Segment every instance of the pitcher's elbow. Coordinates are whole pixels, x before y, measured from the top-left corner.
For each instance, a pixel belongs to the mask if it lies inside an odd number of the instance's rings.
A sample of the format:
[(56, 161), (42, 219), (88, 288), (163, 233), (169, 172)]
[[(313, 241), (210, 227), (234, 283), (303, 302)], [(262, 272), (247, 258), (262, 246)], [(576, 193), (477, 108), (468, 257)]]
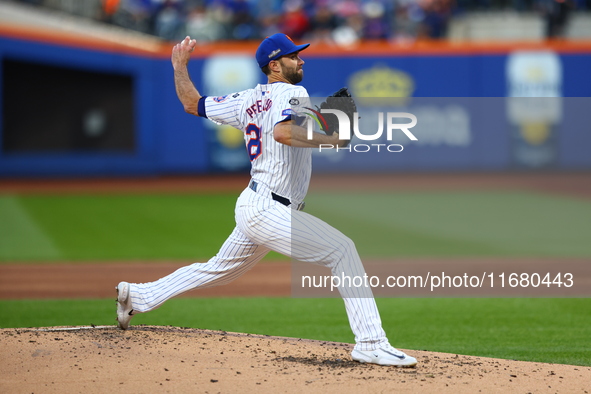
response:
[(286, 145), (290, 145), (291, 143), (291, 130), (289, 126), (290, 125), (277, 124), (279, 125), (276, 125), (273, 131), (273, 138), (278, 142)]
[(186, 113), (198, 116), (198, 114), (197, 105), (184, 105), (184, 110)]

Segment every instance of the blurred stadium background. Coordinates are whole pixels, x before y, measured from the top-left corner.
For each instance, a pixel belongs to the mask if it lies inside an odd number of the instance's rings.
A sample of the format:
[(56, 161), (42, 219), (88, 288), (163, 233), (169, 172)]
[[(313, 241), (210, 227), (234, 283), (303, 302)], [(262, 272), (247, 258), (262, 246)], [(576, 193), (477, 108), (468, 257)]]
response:
[[(424, 102), (419, 107), (419, 141), (405, 145), (406, 152), (385, 163), (373, 164), (374, 156), (363, 156), (368, 168), (386, 171), (434, 171), (591, 170), (591, 156), (585, 147), (591, 145), (585, 98), (591, 96), (591, 17), (588, 0), (363, 0), (291, 0), (287, 1), (209, 0), (24, 0), (0, 2), (0, 103), (0, 177), (141, 176), (246, 172), (249, 168), (240, 132), (185, 115), (175, 95), (169, 59), (171, 42), (189, 34), (201, 43), (189, 67), (198, 87), (206, 95), (219, 95), (253, 86), (264, 79), (252, 56), (260, 38), (281, 30), (296, 39), (315, 43), (305, 52), (306, 76), (304, 83), (311, 96), (322, 97), (347, 84), (357, 97), (448, 98), (437, 102)], [(504, 97), (568, 98), (534, 103), (534, 112), (516, 119)], [(317, 161), (315, 172), (335, 171), (335, 164), (331, 158)], [(449, 100), (463, 97), (478, 98), (479, 109), (466, 109), (473, 101)], [(500, 119), (475, 116), (495, 107)], [(352, 169), (336, 163), (337, 169)], [(354, 160), (349, 167), (360, 168)]]

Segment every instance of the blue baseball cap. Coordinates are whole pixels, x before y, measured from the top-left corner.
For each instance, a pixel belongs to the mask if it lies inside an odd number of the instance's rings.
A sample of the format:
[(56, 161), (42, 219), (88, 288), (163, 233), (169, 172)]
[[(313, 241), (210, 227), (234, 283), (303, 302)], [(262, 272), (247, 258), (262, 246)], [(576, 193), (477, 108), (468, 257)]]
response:
[(311, 44), (296, 45), (286, 34), (278, 33), (264, 39), (259, 46), (256, 52), (256, 59), (261, 69), (270, 63), (271, 60), (275, 60), (283, 56), (306, 49)]

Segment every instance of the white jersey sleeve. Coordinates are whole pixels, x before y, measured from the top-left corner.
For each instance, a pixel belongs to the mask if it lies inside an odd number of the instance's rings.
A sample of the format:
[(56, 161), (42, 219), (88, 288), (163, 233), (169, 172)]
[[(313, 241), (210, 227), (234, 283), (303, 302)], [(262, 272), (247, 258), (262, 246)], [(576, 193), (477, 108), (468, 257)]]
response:
[(244, 96), (247, 91), (238, 92), (223, 96), (211, 97), (208, 96), (204, 97), (199, 101), (198, 110), (200, 116), (205, 117), (219, 125), (223, 124), (231, 126), (241, 130), (244, 129), (239, 114), (244, 100)]

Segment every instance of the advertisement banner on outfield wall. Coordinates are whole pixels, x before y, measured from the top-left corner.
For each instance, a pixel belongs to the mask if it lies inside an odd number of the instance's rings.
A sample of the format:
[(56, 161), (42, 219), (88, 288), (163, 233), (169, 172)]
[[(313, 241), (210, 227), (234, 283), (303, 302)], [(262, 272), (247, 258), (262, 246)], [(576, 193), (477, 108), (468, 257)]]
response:
[(508, 55), (506, 71), (508, 90), (507, 111), (510, 125), (509, 129), (511, 141), (511, 167), (519, 169), (554, 169), (558, 167), (559, 161), (559, 126), (562, 122), (562, 100), (547, 100), (551, 97), (562, 97), (562, 66), (560, 58), (556, 53), (548, 51), (539, 52), (525, 51), (519, 51)]

